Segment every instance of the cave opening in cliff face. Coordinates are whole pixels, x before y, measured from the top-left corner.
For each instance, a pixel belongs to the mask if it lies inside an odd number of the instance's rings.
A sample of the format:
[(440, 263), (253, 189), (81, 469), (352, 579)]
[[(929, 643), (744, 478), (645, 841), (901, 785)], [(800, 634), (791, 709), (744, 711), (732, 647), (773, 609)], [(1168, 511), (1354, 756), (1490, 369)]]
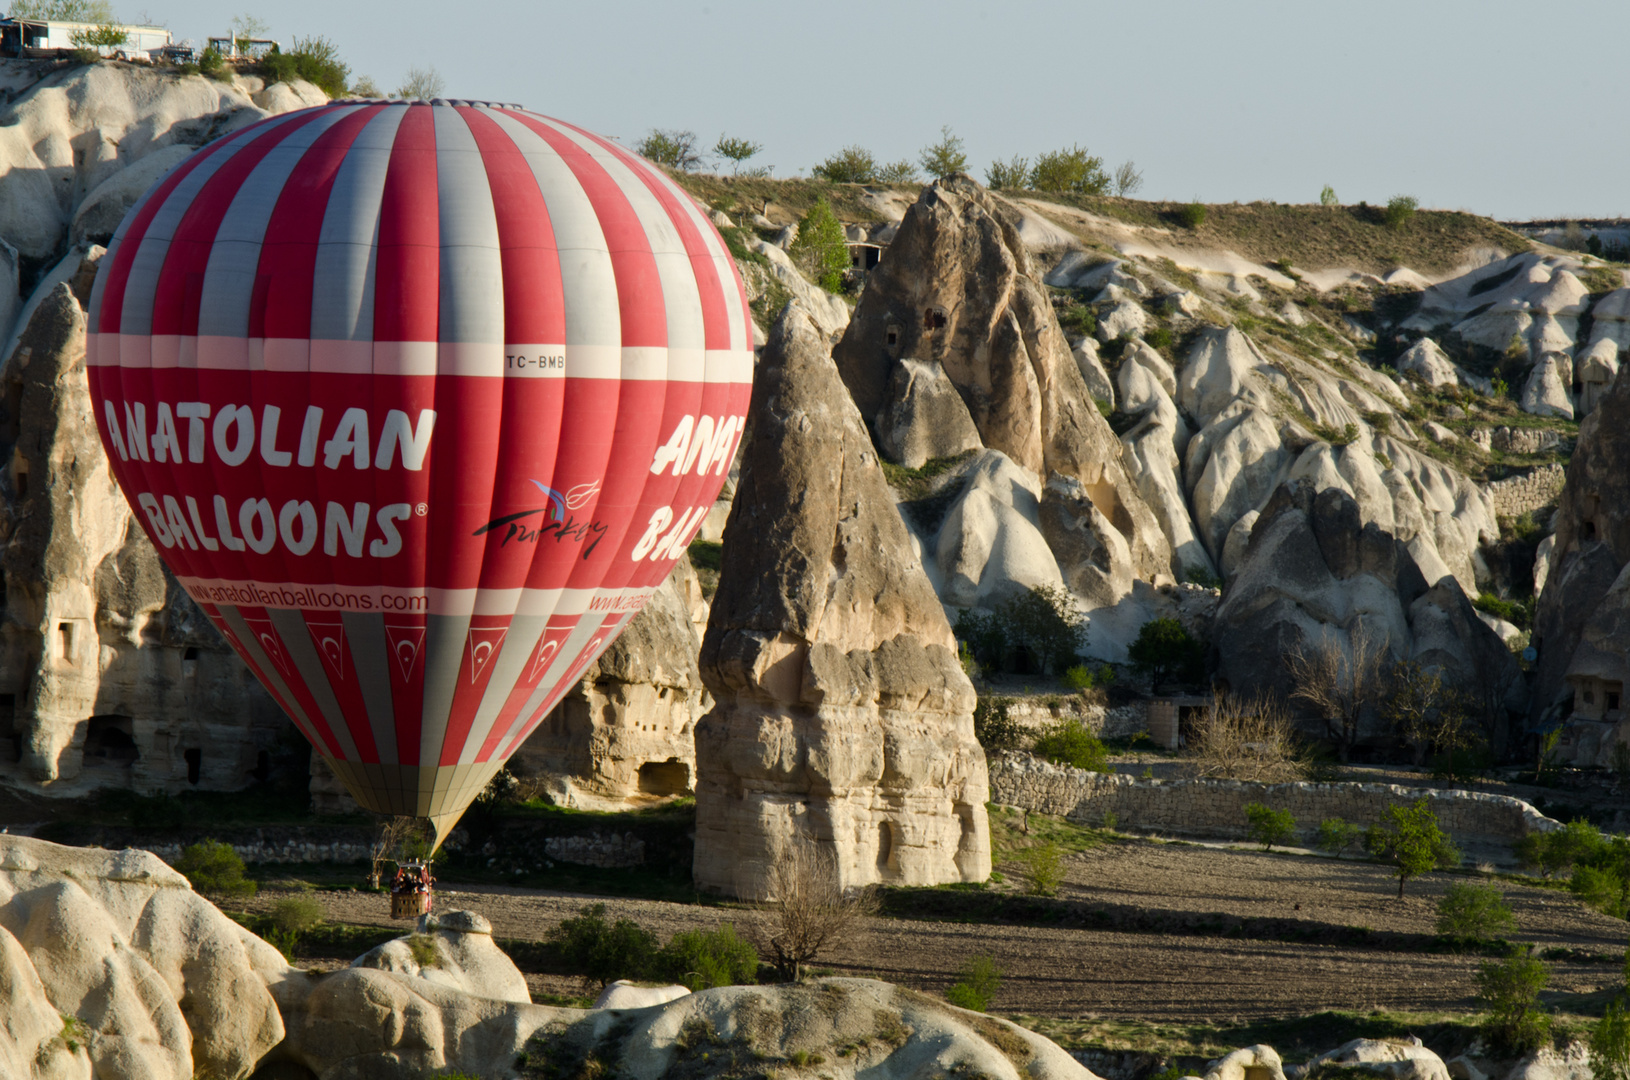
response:
[(84, 750), (84, 756), (88, 764), (100, 761), (118, 764), (132, 763), (140, 758), (139, 749), (133, 737), (133, 722), (132, 717), (110, 714), (93, 716), (88, 719)]

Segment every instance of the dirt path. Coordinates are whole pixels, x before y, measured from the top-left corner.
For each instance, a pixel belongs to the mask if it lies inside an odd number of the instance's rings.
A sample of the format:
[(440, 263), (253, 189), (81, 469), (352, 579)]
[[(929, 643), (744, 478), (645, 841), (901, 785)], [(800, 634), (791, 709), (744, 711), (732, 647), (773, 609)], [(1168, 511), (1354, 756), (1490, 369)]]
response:
[[(1309, 1013), (1323, 1009), (1471, 1010), (1477, 957), (1210, 937), (873, 918), (861, 932), (840, 942), (820, 964), (842, 973), (869, 974), (925, 990), (943, 990), (972, 955), (991, 955), (1005, 975), (1000, 1010), (1069, 1017), (1096, 1015), (1152, 1020), (1247, 1018)], [(1331, 925), (1430, 935), (1436, 900), (1455, 877), (1441, 874), (1410, 882), (1403, 902), (1386, 867), (1305, 857), (1134, 842), (1098, 849), (1071, 859), (1063, 897), (1171, 911), (1227, 912), (1238, 916), (1312, 919)], [(470, 908), (490, 919), (499, 937), (542, 939), (557, 922), (591, 903), (604, 902), (611, 917), (630, 917), (665, 939), (674, 932), (732, 921), (745, 930), (756, 916), (744, 909), (590, 897), (502, 887), (455, 886), (438, 891), (438, 909)], [(1506, 885), (1521, 940), (1606, 954), (1624, 949), (1627, 925), (1583, 908), (1564, 893)], [(386, 898), (368, 893), (320, 892), (331, 921), (406, 928), (389, 919)], [(1614, 983), (1620, 977), (1617, 963), (1553, 962), (1552, 989), (1587, 993)], [(533, 992), (575, 993), (574, 980), (532, 976)], [(250, 906), (265, 911), (281, 894), (267, 889)]]

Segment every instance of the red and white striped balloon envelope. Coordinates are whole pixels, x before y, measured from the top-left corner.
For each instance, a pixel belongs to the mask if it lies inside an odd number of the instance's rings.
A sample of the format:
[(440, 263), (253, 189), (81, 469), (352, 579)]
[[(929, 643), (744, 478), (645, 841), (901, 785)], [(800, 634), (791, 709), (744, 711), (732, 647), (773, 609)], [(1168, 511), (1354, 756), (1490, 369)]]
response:
[(752, 374), (752, 328), (744, 290), (724, 242), (694, 202), (657, 168), (605, 138), (510, 105), (440, 100), (433, 103), (344, 102), (273, 117), (203, 147), (159, 182), (126, 216), (99, 268), (89, 316), (88, 375), (103, 445), (136, 516), (176, 577), (365, 808), (432, 819), (440, 836), (661, 583), (713, 504), (742, 433)]

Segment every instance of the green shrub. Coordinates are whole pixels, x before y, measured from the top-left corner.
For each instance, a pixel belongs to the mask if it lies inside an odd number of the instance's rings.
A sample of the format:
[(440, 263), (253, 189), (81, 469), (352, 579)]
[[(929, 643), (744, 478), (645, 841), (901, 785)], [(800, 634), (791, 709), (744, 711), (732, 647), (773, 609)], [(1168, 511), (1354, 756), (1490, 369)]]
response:
[(1250, 802), (1244, 808), (1248, 826), (1248, 834), (1253, 841), (1262, 844), (1262, 851), (1270, 851), (1275, 844), (1282, 845), (1294, 836), (1295, 824), (1293, 816), (1289, 810), (1275, 810), (1260, 802)]
[(988, 1010), (1001, 986), (1001, 972), (991, 956), (975, 956), (959, 971), (959, 981), (946, 991), (945, 997), (948, 1002), (956, 1006), (973, 1011), (983, 1012)]
[(225, 63), (223, 54), (218, 50), (211, 47), (204, 50), (199, 54), (198, 67), (200, 72), (211, 79), (230, 82), (232, 78), (232, 73)]
[(1394, 864), (1401, 899), (1407, 880), (1437, 868), (1458, 865), (1460, 853), (1440, 829), (1435, 815), (1430, 808), (1427, 797), (1422, 796), (1407, 807), (1386, 806), (1384, 822), (1367, 830), (1365, 837), (1366, 847), (1375, 855)]
[(1331, 185), (1325, 185), (1321, 191), (1319, 201), (1322, 206), (1334, 206), (1339, 205), (1336, 193)]
[(1042, 896), (1055, 896), (1064, 877), (1063, 850), (1055, 843), (1045, 843), (1023, 850), (1015, 856), (1015, 861), (1019, 863), (1027, 894)]
[(1587, 821), (1578, 819), (1567, 823), (1562, 829), (1544, 833), (1534, 832), (1526, 835), (1516, 844), (1516, 854), (1523, 865), (1532, 869), (1539, 869), (1547, 879), (1568, 870), (1578, 863), (1591, 863), (1601, 855), (1605, 842), (1599, 830)]
[(1488, 1011), (1483, 1031), (1495, 1048), (1520, 1055), (1536, 1048), (1549, 1036), (1549, 1018), (1538, 1010), (1538, 994), (1549, 981), (1549, 971), (1545, 964), (1534, 956), (1529, 945), (1506, 959), (1481, 963), (1477, 976), (1478, 996)]
[(1092, 689), (1095, 684), (1096, 677), (1092, 669), (1085, 664), (1073, 666), (1067, 669), (1062, 676), (1062, 680), (1066, 685), (1079, 692)]
[(1415, 215), (1419, 204), (1415, 196), (1397, 195), (1389, 200), (1383, 213), (1383, 219), (1386, 226), (1391, 229), (1402, 230), (1409, 224)]
[(968, 609), (960, 613), (955, 628), (955, 636), (969, 644), (978, 660), (989, 669), (1014, 670), (1021, 656), (1027, 656), (1041, 671), (1062, 671), (1071, 666), (1086, 643), (1086, 624), (1068, 590), (1059, 586), (1039, 585), (998, 601), (994, 611)]
[(1177, 213), (1180, 223), (1191, 230), (1197, 229), (1203, 225), (1207, 215), (1207, 206), (1195, 200), (1181, 206)]
[(1585, 904), (1616, 918), (1626, 918), (1626, 881), (1611, 870), (1587, 865), (1582, 865), (1575, 868), (1569, 882), (1569, 890)]
[(963, 139), (954, 135), (948, 125), (942, 127), (940, 140), (922, 150), (918, 158), (923, 169), (931, 179), (941, 179), (967, 170), (967, 159)]
[(695, 991), (721, 986), (756, 983), (759, 964), (758, 952), (750, 943), (739, 938), (729, 922), (711, 931), (689, 931), (677, 933), (655, 958), (654, 971), (657, 977), (680, 983)]
[(838, 293), (842, 291), (843, 273), (850, 265), (845, 233), (826, 198), (819, 198), (808, 210), (798, 224), (798, 234), (789, 247), (789, 254), (807, 276), (829, 292)]
[(554, 943), (563, 962), (578, 974), (603, 986), (619, 978), (640, 978), (661, 949), (655, 935), (626, 917), (608, 924), (605, 904), (601, 903), (582, 909), (577, 916), (562, 921), (550, 932), (549, 941)]
[(1069, 192), (1099, 196), (1108, 194), (1112, 181), (1104, 167), (1102, 158), (1091, 154), (1084, 148), (1073, 145), (1060, 150), (1044, 153), (1038, 156), (1030, 172), (1029, 185), (1032, 190), (1048, 192)]
[(1170, 328), (1158, 325), (1145, 332), (1143, 339), (1147, 344), (1156, 349), (1169, 348), (1173, 346), (1175, 339), (1173, 333)]
[(1630, 1009), (1623, 1000), (1615, 1000), (1606, 1006), (1602, 1019), (1591, 1028), (1589, 1043), (1594, 1080), (1630, 1080)]
[(1024, 729), (1010, 715), (1010, 701), (1005, 698), (981, 695), (977, 700), (973, 716), (976, 739), (985, 750), (1014, 749), (1023, 741)]
[(186, 877), (195, 891), (204, 894), (225, 897), (245, 897), (254, 895), (258, 885), (245, 877), (245, 865), (242, 859), (230, 845), (213, 839), (206, 839), (198, 843), (184, 847), (173, 868)]
[(296, 38), (289, 53), (274, 52), (262, 58), (259, 64), (260, 71), (269, 83), (302, 79), (315, 85), (331, 98), (339, 98), (346, 94), (350, 68), (339, 59), (337, 46), (329, 39), (322, 37)]
[(414, 962), (421, 968), (431, 968), (437, 966), (439, 957), (435, 938), (430, 935), (415, 933), (407, 937), (407, 945)]
[(878, 182), (888, 184), (903, 184), (919, 182), (920, 178), (916, 167), (910, 161), (902, 160), (878, 167), (876, 178)]
[(1436, 933), (1445, 937), (1477, 941), (1489, 941), (1503, 938), (1515, 930), (1515, 921), (1501, 891), (1493, 885), (1464, 882), (1456, 882), (1449, 885), (1437, 905)]
[(1204, 677), (1204, 646), (1175, 618), (1167, 617), (1149, 621), (1142, 626), (1136, 639), (1128, 649), (1128, 656), (1135, 669), (1149, 676), (1152, 690), (1157, 689), (1161, 682), (1173, 677), (1189, 682), (1198, 681)]
[(817, 177), (835, 183), (874, 183), (877, 179), (877, 162), (871, 153), (862, 147), (851, 145), (812, 168), (812, 173)]
[(1048, 725), (1034, 742), (1033, 749), (1036, 754), (1050, 761), (1093, 772), (1108, 772), (1107, 750), (1097, 736), (1077, 718), (1070, 717)]
[(987, 186), (992, 190), (1019, 189), (1025, 186), (1029, 172), (1029, 162), (1025, 157), (1015, 156), (1007, 162), (997, 161), (988, 166), (985, 172)]
[(1338, 817), (1322, 819), (1315, 835), (1315, 847), (1339, 859), (1345, 850), (1358, 844), (1362, 835), (1362, 830), (1356, 825)]

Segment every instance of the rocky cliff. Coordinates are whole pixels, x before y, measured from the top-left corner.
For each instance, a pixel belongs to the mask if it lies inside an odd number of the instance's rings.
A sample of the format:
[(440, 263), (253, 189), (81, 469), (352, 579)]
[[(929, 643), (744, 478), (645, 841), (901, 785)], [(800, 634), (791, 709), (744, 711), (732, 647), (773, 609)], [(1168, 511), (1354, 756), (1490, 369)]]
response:
[(914, 884), (985, 880), (990, 868), (985, 760), (972, 729), (973, 690), (958, 663), (952, 634), (890, 497), (867, 430), (817, 330), (796, 307), (789, 307), (773, 329), (755, 375), (751, 433), (742, 450), (741, 474), (724, 538), (725, 562), (701, 650), (701, 674), (716, 703), (696, 725), (697, 811), (694, 881), (703, 888), (751, 896), (781, 845), (807, 838), (829, 853), (844, 887), (887, 881)]

